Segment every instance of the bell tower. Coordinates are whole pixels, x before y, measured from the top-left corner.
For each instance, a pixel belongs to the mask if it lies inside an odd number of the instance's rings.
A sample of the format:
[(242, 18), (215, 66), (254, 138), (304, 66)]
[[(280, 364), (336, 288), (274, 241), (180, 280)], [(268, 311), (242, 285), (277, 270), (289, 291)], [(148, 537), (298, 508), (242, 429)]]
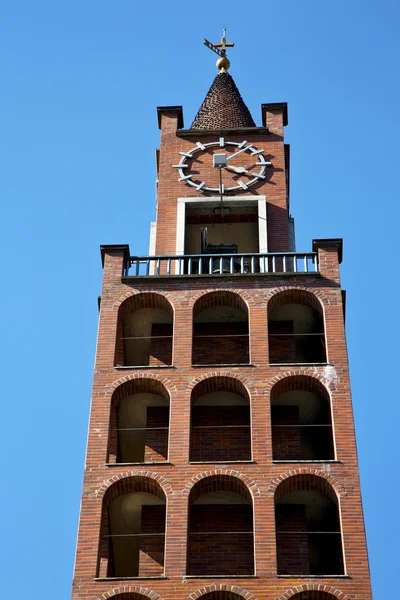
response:
[(101, 246), (103, 276), (95, 370), (72, 600), (288, 600), (372, 600), (360, 490), (344, 326), (344, 295), (340, 282), (342, 239), (313, 239), (310, 251), (296, 251), (289, 190), (290, 153), (283, 134), (288, 121), (287, 103), (261, 104), (261, 126), (255, 123), (230, 73), (225, 32), (220, 44), (204, 43), (218, 55), (218, 72), (190, 127), (185, 129), (182, 106), (159, 107), (160, 148), (157, 152), (157, 218), (151, 226), (149, 256), (134, 256), (126, 244)]

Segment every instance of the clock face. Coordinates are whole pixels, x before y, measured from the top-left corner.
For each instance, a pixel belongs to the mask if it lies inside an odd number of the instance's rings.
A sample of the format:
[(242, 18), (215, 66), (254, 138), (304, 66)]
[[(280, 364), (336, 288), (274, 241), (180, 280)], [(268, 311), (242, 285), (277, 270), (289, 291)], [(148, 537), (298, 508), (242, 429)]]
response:
[(178, 164), (173, 165), (179, 172), (179, 181), (193, 187), (198, 191), (221, 193), (246, 190), (260, 181), (265, 179), (266, 167), (272, 164), (263, 157), (264, 150), (255, 148), (252, 144), (246, 141), (240, 142), (226, 141), (223, 137), (217, 141), (206, 143), (197, 142), (195, 146), (186, 152), (179, 152), (181, 157)]

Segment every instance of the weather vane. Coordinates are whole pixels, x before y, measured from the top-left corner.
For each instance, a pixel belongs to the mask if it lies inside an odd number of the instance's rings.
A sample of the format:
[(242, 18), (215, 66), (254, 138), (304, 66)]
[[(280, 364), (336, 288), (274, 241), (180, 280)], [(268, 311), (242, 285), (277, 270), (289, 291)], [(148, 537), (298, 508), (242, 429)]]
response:
[(220, 72), (221, 73), (227, 72), (230, 66), (230, 62), (226, 55), (226, 47), (234, 47), (234, 43), (230, 43), (226, 42), (226, 30), (224, 27), (223, 31), (223, 35), (221, 39), (221, 43), (217, 44), (213, 44), (204, 38), (204, 44), (215, 53), (221, 57), (216, 61), (216, 65)]

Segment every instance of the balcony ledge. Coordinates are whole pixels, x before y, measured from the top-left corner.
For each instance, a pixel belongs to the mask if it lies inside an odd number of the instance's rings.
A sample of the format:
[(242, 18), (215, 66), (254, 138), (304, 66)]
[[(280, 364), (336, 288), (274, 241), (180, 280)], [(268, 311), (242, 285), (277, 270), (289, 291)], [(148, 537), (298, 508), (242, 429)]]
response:
[(204, 363), (200, 364), (192, 364), (191, 366), (192, 368), (211, 367), (253, 367), (256, 365), (249, 363)]
[(234, 575), (186, 575), (182, 578), (185, 579), (237, 579), (256, 579), (260, 578), (256, 575), (240, 575), (236, 574)]
[(313, 276), (321, 276), (318, 264), (318, 256), (317, 252), (299, 253), (292, 252), (280, 253), (240, 253), (159, 255), (147, 256), (129, 256), (125, 258), (125, 267), (122, 282), (129, 282), (138, 278), (145, 279), (157, 277), (161, 279), (190, 278), (198, 278), (203, 279), (219, 277), (227, 278), (246, 277), (282, 277)]
[(274, 460), (271, 462), (281, 464), (281, 463), (292, 464), (305, 464), (303, 463), (311, 464), (315, 464), (313, 463), (320, 464), (342, 464), (342, 461), (336, 460), (337, 459), (321, 460), (316, 460), (310, 459), (312, 460)]
[(209, 278), (209, 279), (222, 278), (251, 278), (258, 277), (276, 279), (277, 277), (290, 279), (298, 277), (303, 278), (309, 277), (316, 278), (322, 278), (321, 272), (313, 272), (292, 272), (242, 273), (194, 274), (185, 274), (181, 275), (177, 274), (167, 275), (142, 275), (136, 276), (124, 275), (121, 279), (122, 283), (129, 283), (138, 279), (143, 280), (154, 280), (155, 278), (163, 280), (165, 279), (170, 280), (178, 279), (180, 280), (184, 280), (188, 279), (193, 280), (194, 278), (203, 280)]
[(115, 467), (134, 466), (157, 466), (170, 465), (174, 464), (168, 461), (154, 461), (152, 462), (138, 462), (116, 463), (105, 463), (106, 468), (107, 467)]
[(94, 581), (119, 581), (140, 580), (164, 580), (168, 579), (168, 577), (164, 575), (162, 576), (148, 576), (126, 577), (102, 577), (104, 578), (98, 577), (94, 578)]
[(189, 464), (195, 465), (208, 464), (224, 465), (239, 464), (256, 464), (256, 460), (243, 460), (231, 461), (227, 460), (229, 461), (189, 461)]
[(314, 366), (319, 367), (328, 366), (331, 364), (326, 362), (319, 363), (321, 362), (305, 363), (287, 363), (281, 362), (283, 363), (269, 363), (269, 367), (285, 367), (287, 366), (301, 368), (308, 368)]
[(276, 576), (281, 579), (350, 579), (352, 578), (348, 575), (338, 575), (340, 574), (334, 575), (318, 575), (306, 574), (308, 575), (303, 574), (285, 575), (277, 574)]
[(173, 365), (148, 365), (126, 366), (119, 365), (112, 367), (116, 370), (121, 370), (150, 369), (175, 369), (177, 368)]

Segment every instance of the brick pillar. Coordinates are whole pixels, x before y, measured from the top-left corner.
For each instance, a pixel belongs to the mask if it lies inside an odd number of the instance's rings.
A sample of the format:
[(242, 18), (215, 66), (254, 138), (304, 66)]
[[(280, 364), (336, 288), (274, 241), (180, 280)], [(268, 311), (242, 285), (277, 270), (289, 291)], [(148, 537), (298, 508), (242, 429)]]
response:
[(129, 246), (125, 245), (117, 245), (115, 246), (101, 246), (101, 253), (103, 265), (103, 274), (102, 293), (100, 307), (100, 316), (98, 336), (102, 341), (97, 347), (95, 370), (106, 367), (111, 368), (114, 364), (116, 345), (118, 321), (118, 311), (113, 308), (115, 300), (115, 295), (113, 288), (120, 285), (122, 275), (124, 268), (125, 259), (129, 254)]
[(335, 239), (313, 239), (313, 250), (318, 252), (319, 269), (322, 276), (327, 279), (340, 285), (340, 278), (339, 265), (342, 261), (343, 241), (339, 238)]
[(189, 306), (178, 306), (175, 308), (174, 321), (173, 358), (174, 365), (179, 365), (180, 368), (190, 368), (192, 363), (192, 337), (193, 333), (192, 310)]
[(263, 125), (268, 127), (270, 133), (269, 137), (269, 141), (273, 143), (274, 152), (270, 159), (273, 165), (271, 177), (269, 179), (270, 185), (267, 190), (267, 202), (268, 248), (269, 252), (283, 252), (288, 251), (289, 245), (288, 223), (286, 179), (284, 139), (284, 126), (288, 124), (287, 115), (287, 106), (284, 102), (279, 104), (262, 104), (262, 113)]

